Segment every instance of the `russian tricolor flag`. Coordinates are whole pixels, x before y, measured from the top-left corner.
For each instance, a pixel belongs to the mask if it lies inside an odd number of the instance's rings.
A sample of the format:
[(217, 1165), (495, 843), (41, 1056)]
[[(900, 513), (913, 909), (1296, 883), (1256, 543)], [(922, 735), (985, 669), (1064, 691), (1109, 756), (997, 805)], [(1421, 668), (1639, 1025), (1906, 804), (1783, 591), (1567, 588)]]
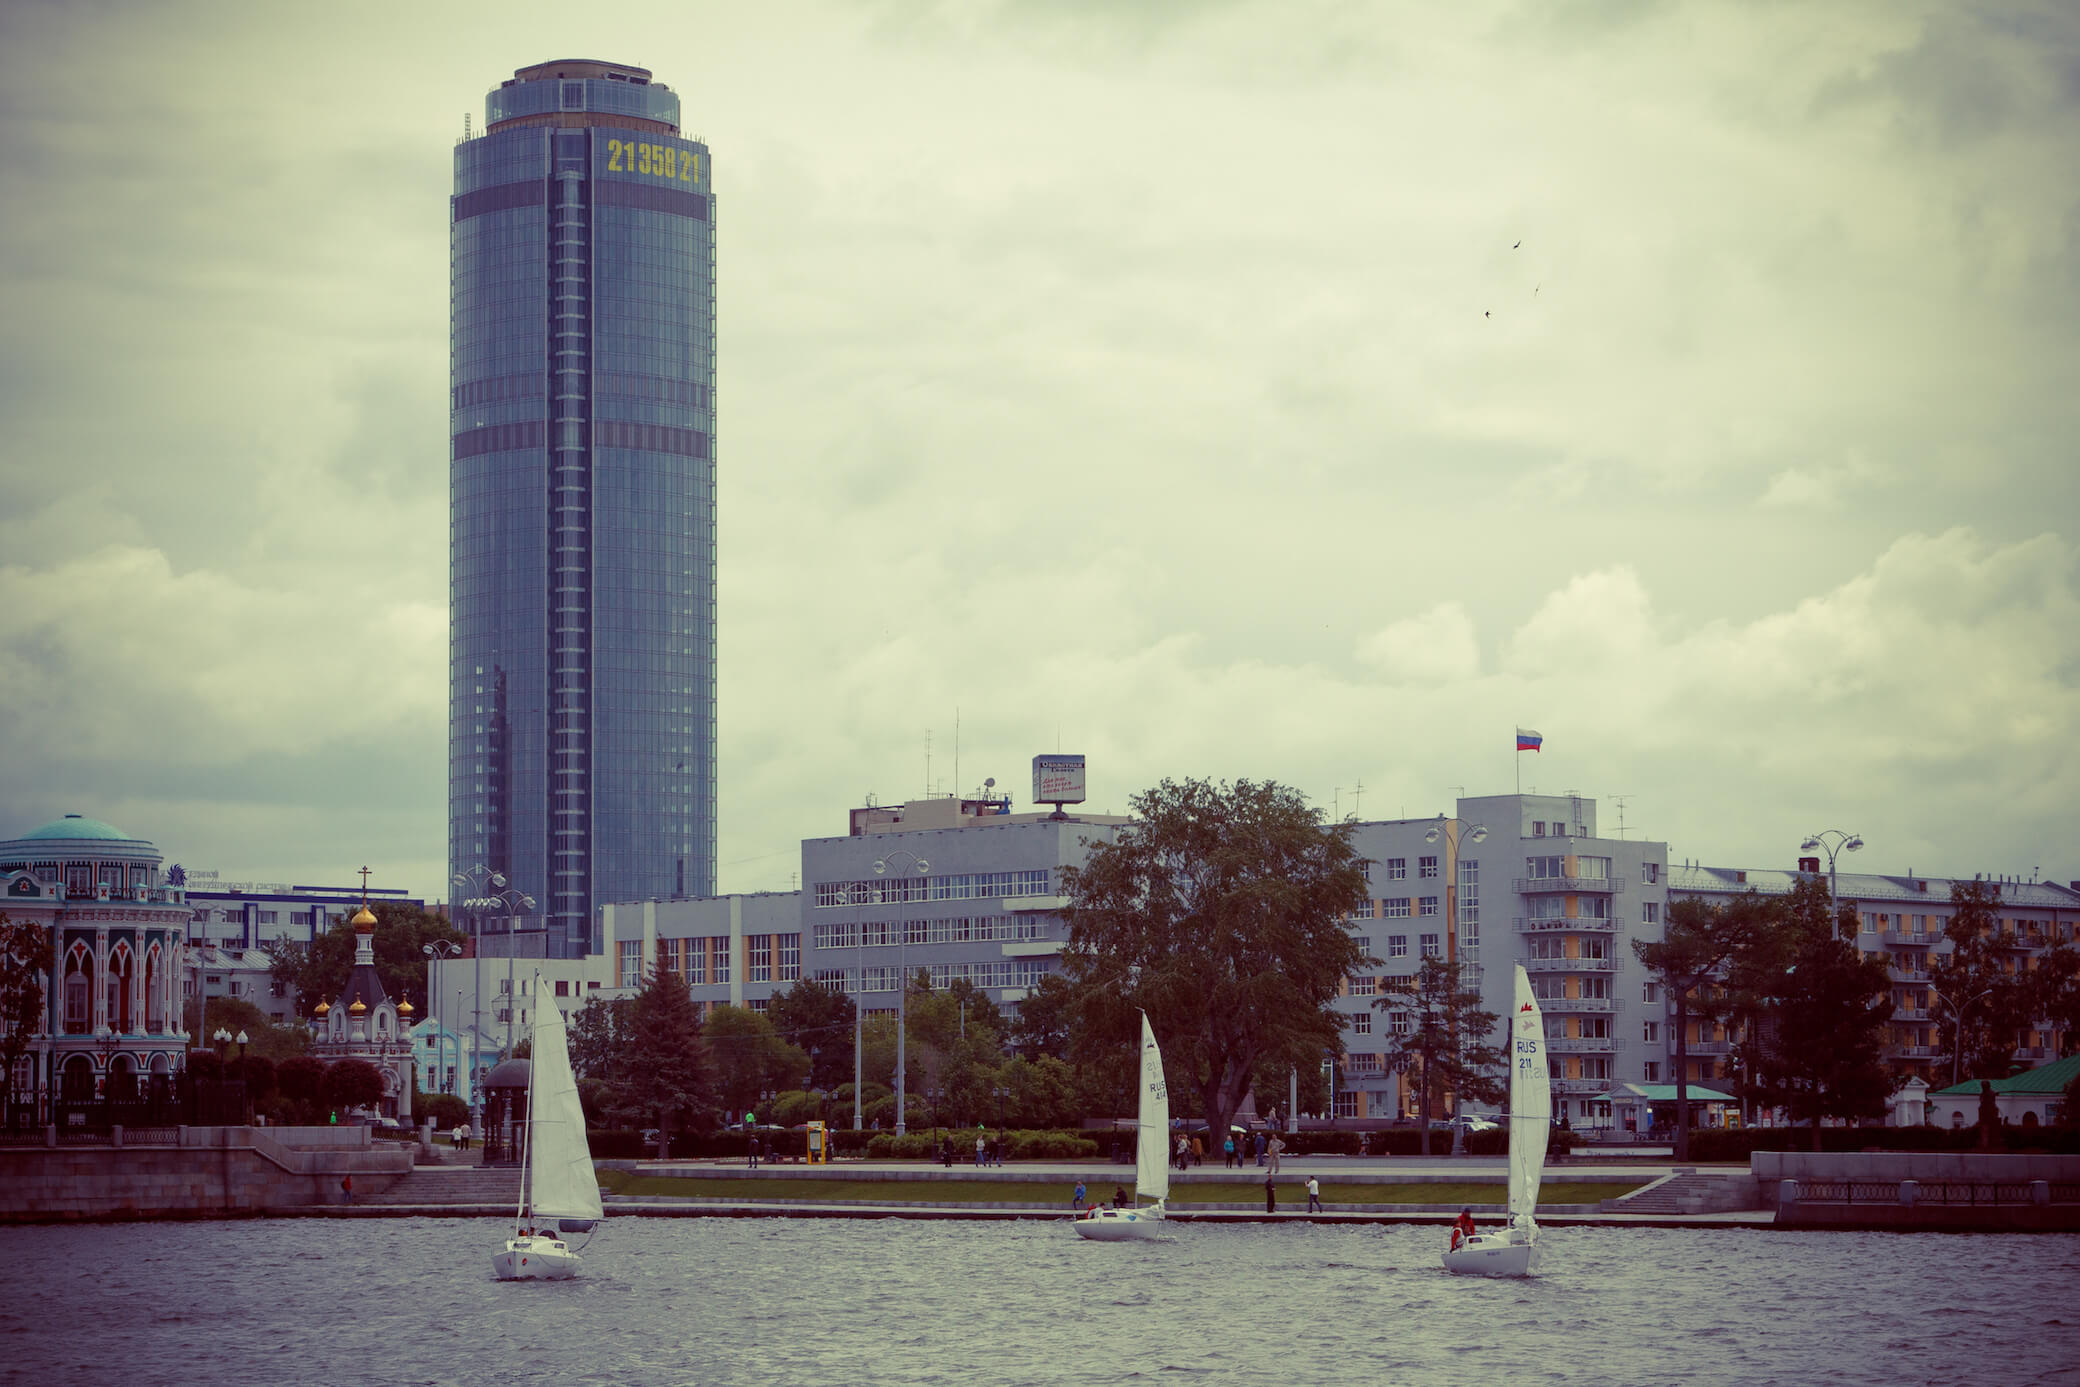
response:
[(1535, 752), (1540, 751), (1542, 744), (1542, 735), (1536, 731), (1520, 728), (1516, 728), (1516, 750), (1520, 752), (1528, 750)]

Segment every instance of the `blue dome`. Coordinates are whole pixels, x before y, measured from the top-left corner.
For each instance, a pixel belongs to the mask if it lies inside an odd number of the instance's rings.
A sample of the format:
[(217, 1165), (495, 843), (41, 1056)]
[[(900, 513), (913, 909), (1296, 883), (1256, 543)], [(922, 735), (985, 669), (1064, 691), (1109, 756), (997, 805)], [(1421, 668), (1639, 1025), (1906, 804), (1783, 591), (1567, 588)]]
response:
[(71, 814), (44, 824), (21, 836), (17, 841), (44, 840), (105, 840), (138, 842), (133, 836), (107, 823), (75, 814)]

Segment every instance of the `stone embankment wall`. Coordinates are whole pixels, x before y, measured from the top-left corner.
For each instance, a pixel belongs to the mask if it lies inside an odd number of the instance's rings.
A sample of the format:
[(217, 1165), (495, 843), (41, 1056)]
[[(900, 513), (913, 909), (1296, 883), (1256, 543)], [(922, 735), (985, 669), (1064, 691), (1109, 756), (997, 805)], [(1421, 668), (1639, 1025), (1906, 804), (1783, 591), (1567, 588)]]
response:
[(0, 1146), (0, 1221), (10, 1223), (169, 1217), (222, 1217), (345, 1202), (341, 1180), (351, 1174), (357, 1199), (376, 1194), (410, 1173), (413, 1157), (409, 1146), (370, 1142), (365, 1129), (215, 1128), (182, 1127), (175, 1144)]
[(1963, 1152), (1887, 1152), (1841, 1153), (1756, 1152), (1750, 1168), (1781, 1225), (1910, 1229), (2080, 1230), (2080, 1156)]

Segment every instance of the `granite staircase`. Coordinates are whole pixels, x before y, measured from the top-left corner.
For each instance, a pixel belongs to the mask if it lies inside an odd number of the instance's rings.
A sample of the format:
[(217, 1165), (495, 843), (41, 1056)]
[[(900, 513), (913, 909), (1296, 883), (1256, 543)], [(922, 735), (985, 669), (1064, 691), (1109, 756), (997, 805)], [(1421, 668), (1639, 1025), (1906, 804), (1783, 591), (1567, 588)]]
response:
[(1687, 1215), (1757, 1209), (1763, 1207), (1758, 1184), (1746, 1170), (1702, 1173), (1692, 1168), (1679, 1168), (1668, 1176), (1622, 1198), (1603, 1201), (1599, 1208), (1604, 1212), (1647, 1215)]

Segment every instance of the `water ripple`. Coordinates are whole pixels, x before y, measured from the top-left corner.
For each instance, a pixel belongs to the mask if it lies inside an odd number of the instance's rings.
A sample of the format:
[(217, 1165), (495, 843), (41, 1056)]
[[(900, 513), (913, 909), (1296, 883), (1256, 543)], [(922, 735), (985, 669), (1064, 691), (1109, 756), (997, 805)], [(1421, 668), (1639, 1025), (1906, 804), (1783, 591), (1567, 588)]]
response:
[(261, 1221), (8, 1229), (0, 1303), (8, 1379), (39, 1384), (350, 1383), (735, 1384), (1069, 1384), (1196, 1380), (1352, 1383), (1507, 1380), (1514, 1384), (1667, 1383), (1899, 1384), (1976, 1378), (1995, 1361), (2011, 1383), (2080, 1382), (2080, 1330), (2044, 1297), (2080, 1267), (2080, 1237), (1783, 1233), (1772, 1230), (1561, 1229), (1548, 1233), (1545, 1275), (1529, 1281), (1462, 1281), (1440, 1271), (1436, 1230), (1416, 1227), (1177, 1227), (1160, 1243), (1089, 1244), (1059, 1223), (624, 1219), (612, 1219), (590, 1246), (585, 1277), (565, 1284), (497, 1284), (487, 1269), (502, 1223), (447, 1220)]

